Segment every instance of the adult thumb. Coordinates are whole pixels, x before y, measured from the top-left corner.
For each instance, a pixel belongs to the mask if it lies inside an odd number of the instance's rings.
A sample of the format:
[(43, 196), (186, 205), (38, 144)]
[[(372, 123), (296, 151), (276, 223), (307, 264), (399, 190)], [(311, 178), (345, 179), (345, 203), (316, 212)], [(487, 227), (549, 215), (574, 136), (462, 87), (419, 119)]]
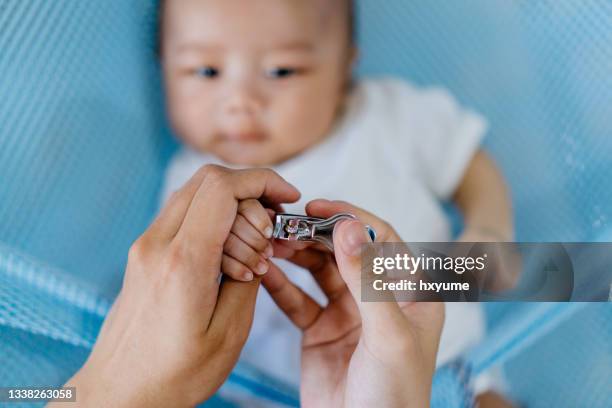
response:
[(361, 298), (365, 286), (371, 283), (366, 274), (362, 274), (362, 252), (364, 245), (372, 242), (364, 224), (357, 220), (348, 220), (336, 225), (333, 238), (336, 262), (340, 273), (355, 301), (360, 311), (363, 326), (366, 331), (368, 326), (372, 327), (396, 323), (395, 319), (404, 320), (400, 307), (394, 300), (386, 301), (368, 302)]

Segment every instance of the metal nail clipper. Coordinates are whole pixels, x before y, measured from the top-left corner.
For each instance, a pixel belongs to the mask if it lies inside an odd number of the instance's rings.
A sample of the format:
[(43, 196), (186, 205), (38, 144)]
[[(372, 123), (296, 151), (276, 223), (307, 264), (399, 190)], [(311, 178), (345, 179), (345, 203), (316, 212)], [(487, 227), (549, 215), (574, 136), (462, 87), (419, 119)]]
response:
[[(273, 238), (291, 241), (303, 241), (318, 242), (324, 245), (333, 252), (333, 231), (336, 224), (342, 220), (346, 220), (357, 219), (354, 215), (346, 213), (340, 213), (326, 219), (306, 216), (302, 215), (284, 214), (276, 214)], [(366, 226), (367, 231), (373, 242), (376, 238), (376, 232), (372, 227)]]

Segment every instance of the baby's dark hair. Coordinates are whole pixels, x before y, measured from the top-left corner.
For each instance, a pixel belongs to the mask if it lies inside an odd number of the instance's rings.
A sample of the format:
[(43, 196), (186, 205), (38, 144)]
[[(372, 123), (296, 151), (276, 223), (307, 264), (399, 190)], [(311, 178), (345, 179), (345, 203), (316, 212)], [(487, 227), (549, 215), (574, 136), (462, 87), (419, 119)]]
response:
[[(357, 42), (357, 15), (355, 5), (356, 0), (331, 0), (334, 1), (342, 1), (346, 3), (348, 19), (349, 41), (350, 46), (355, 46)], [(161, 47), (163, 35), (163, 12), (165, 0), (160, 0), (157, 9), (157, 20), (155, 38), (155, 53), (157, 58), (161, 58), (162, 47)]]

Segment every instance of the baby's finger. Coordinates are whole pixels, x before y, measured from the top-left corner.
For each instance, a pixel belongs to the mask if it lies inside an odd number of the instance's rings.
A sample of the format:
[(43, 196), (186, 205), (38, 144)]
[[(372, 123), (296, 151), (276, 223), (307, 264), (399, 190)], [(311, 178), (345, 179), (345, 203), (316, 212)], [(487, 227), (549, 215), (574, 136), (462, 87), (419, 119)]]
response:
[(252, 225), (266, 238), (271, 239), (273, 232), (273, 225), (267, 211), (259, 201), (255, 199), (248, 199), (240, 202), (238, 209), (238, 213), (242, 215)]
[(240, 238), (244, 242), (259, 253), (263, 254), (266, 258), (270, 258), (273, 254), (273, 250), (271, 242), (267, 239), (252, 225), (242, 215), (238, 214), (232, 227), (231, 232)]
[(248, 282), (253, 280), (254, 275), (250, 268), (233, 258), (227, 255), (222, 255), (221, 269), (222, 273), (223, 273), (238, 281)]
[(231, 257), (245, 265), (253, 272), (258, 275), (264, 275), (268, 270), (269, 266), (263, 256), (257, 252), (234, 234), (230, 233), (224, 245), (224, 254)]

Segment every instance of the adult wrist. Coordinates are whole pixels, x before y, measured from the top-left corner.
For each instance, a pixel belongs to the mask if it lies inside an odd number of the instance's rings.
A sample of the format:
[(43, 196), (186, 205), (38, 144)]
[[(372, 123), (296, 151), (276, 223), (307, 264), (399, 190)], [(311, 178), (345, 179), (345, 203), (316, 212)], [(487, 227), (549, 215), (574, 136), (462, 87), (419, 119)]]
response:
[[(135, 389), (133, 394), (125, 394), (126, 384), (120, 389), (105, 379), (103, 373), (89, 370), (87, 366), (83, 366), (65, 385), (65, 387), (74, 387), (76, 396), (76, 407), (116, 407), (120, 408), (127, 407), (139, 407), (145, 405), (137, 403), (138, 398), (136, 398), (138, 391)], [(54, 404), (48, 406), (54, 408)], [(61, 408), (61, 406), (56, 407)]]

